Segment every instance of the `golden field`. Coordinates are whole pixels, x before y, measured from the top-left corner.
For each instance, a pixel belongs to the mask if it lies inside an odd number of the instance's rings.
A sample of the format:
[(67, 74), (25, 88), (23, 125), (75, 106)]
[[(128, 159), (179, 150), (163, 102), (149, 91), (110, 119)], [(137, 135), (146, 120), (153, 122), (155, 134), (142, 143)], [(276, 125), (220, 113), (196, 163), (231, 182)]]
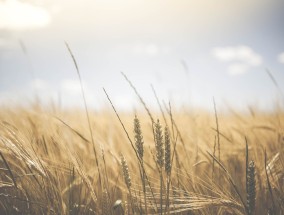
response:
[[(284, 138), (283, 111), (279, 108), (267, 114), (251, 107), (247, 113), (229, 112), (211, 113), (189, 109), (171, 110), (166, 106), (158, 113), (142, 111), (125, 113), (118, 113), (121, 123), (112, 109), (102, 111), (89, 111), (89, 118), (83, 110), (63, 110), (33, 105), (29, 108), (17, 107), (2, 107), (0, 111), (1, 178), (0, 191), (1, 202), (0, 207), (1, 214), (250, 214), (284, 214), (284, 159), (283, 154)], [(164, 127), (168, 128), (165, 134)]]

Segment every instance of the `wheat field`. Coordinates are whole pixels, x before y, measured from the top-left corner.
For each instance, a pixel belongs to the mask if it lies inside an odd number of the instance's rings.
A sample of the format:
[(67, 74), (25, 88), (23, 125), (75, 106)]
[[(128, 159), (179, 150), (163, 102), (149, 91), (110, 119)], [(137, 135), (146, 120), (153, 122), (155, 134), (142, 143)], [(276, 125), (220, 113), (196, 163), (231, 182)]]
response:
[(259, 111), (255, 108), (250, 108), (248, 112), (208, 112), (186, 108), (175, 110), (166, 105), (158, 112), (140, 110), (136, 112), (118, 113), (109, 108), (102, 111), (89, 111), (87, 116), (84, 110), (62, 110), (53, 106), (45, 107), (36, 104), (29, 107), (2, 107), (0, 111), (1, 178), (0, 193), (1, 202), (0, 207), (1, 214), (204, 214), (284, 214), (284, 160), (283, 153), (284, 139), (283, 110), (278, 108), (268, 113)]

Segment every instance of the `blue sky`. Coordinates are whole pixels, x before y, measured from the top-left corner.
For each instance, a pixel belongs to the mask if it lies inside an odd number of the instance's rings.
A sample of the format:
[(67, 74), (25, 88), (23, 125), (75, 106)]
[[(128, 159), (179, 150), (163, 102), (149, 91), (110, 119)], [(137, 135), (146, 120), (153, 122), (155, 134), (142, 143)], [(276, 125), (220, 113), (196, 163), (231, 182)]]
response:
[(212, 100), (214, 96), (218, 107), (229, 107), (243, 109), (250, 105), (255, 105), (264, 109), (270, 109), (279, 97), (279, 93), (264, 69), (269, 69), (284, 92), (284, 52), (283, 1), (273, 0), (230, 1), (224, 0), (205, 1), (179, 0), (174, 1), (166, 0), (143, 1), (139, 0), (91, 0), (81, 1), (77, 0), (39, 1), (25, 1), (7, 0), (0, 2), (0, 103), (5, 104), (26, 103), (37, 95), (46, 103), (51, 100), (65, 107), (82, 107), (83, 103), (78, 80), (74, 66), (63, 41), (68, 42), (75, 56), (80, 69), (88, 105), (96, 108), (105, 106), (107, 101), (101, 87), (106, 88), (116, 106), (122, 109), (131, 109), (138, 106), (138, 100), (120, 73), (122, 71), (128, 76), (147, 103), (155, 107), (155, 100), (149, 84), (153, 84), (160, 98), (166, 101), (170, 100), (175, 106), (188, 105), (209, 109), (213, 107)]

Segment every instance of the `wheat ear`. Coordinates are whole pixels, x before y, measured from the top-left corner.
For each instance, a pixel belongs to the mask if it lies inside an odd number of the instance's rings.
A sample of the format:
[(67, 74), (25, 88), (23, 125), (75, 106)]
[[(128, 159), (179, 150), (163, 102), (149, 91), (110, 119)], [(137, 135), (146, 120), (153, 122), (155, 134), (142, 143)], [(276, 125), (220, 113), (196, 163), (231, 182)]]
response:
[(137, 153), (141, 161), (141, 165), (142, 169), (140, 172), (142, 184), (144, 197), (145, 213), (147, 214), (147, 206), (146, 189), (146, 185), (145, 172), (143, 171), (144, 167), (143, 157), (144, 153), (144, 149), (143, 146), (144, 144), (143, 137), (141, 129), (140, 122), (136, 115), (135, 114), (134, 123), (134, 140), (136, 148)]
[(169, 213), (169, 196), (170, 184), (171, 166), (171, 146), (170, 135), (168, 127), (166, 126), (164, 131), (165, 149), (165, 171), (167, 175), (167, 179), (166, 202), (166, 212)]
[(135, 114), (134, 123), (134, 132), (135, 144), (138, 155), (142, 162), (143, 162), (143, 156), (144, 152), (143, 145), (144, 144), (141, 128), (139, 120)]
[(108, 193), (106, 189), (105, 188), (103, 192), (102, 203), (102, 210), (103, 214), (110, 215), (112, 214), (111, 208), (110, 201)]
[(255, 210), (255, 205), (256, 191), (255, 174), (255, 166), (254, 161), (250, 161), (247, 172), (247, 177), (246, 181), (247, 185), (247, 203), (248, 213), (249, 215), (253, 215)]
[(156, 124), (155, 122), (154, 136), (155, 140), (156, 156), (156, 160), (159, 170), (161, 171), (163, 167), (164, 163), (164, 146), (163, 139), (162, 128), (158, 119)]
[(154, 131), (154, 136), (156, 152), (156, 162), (159, 170), (160, 176), (160, 214), (162, 215), (163, 209), (162, 211), (163, 201), (163, 176), (162, 172), (164, 164), (164, 146), (163, 139), (162, 128), (158, 119), (156, 124), (155, 122)]
[(123, 174), (124, 180), (129, 192), (131, 204), (131, 206), (133, 214), (135, 214), (134, 210), (134, 206), (132, 197), (131, 188), (132, 184), (130, 175), (128, 165), (126, 160), (124, 156), (121, 153), (121, 163)]

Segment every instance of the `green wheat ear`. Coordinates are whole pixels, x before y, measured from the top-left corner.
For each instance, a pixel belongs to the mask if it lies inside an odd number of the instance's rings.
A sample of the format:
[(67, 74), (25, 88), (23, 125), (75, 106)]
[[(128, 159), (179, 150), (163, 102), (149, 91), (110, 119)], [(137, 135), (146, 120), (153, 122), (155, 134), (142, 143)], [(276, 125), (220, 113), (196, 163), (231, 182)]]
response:
[(143, 145), (144, 144), (141, 128), (139, 120), (135, 114), (134, 123), (134, 132), (135, 144), (138, 155), (141, 160), (143, 160), (143, 156), (144, 152)]
[(247, 177), (246, 181), (247, 185), (247, 206), (249, 215), (253, 215), (255, 210), (255, 206), (256, 190), (255, 173), (255, 166), (254, 161), (250, 161), (247, 171)]

